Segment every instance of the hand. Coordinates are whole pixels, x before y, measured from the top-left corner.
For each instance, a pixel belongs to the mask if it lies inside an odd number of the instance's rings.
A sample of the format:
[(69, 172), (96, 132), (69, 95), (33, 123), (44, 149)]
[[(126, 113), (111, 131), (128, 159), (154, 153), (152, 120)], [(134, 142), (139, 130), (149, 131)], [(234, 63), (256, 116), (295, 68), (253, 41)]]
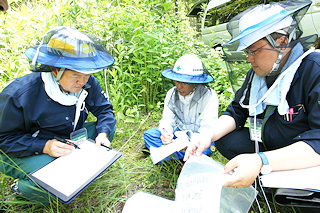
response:
[(191, 155), (200, 156), (204, 150), (211, 146), (211, 137), (204, 135), (199, 134), (197, 137), (197, 139), (190, 142), (185, 153), (183, 161), (187, 161), (190, 156)]
[(260, 157), (256, 154), (242, 154), (235, 157), (229, 161), (226, 165), (224, 169), (225, 173), (232, 173), (229, 180), (224, 185), (224, 187), (233, 187), (242, 188), (251, 186), (259, 174), (262, 166), (262, 163)]
[(53, 140), (48, 140), (45, 145), (43, 151), (43, 153), (48, 154), (53, 157), (58, 157), (67, 155), (71, 153), (75, 148), (72, 146), (61, 142), (55, 139), (51, 139)]
[(161, 137), (160, 138), (163, 144), (165, 145), (169, 144), (173, 142), (173, 135), (170, 135), (166, 133), (162, 133)]
[(98, 145), (99, 147), (102, 143), (103, 144), (107, 146), (110, 147), (111, 143), (108, 138), (106, 133), (99, 133), (97, 137), (95, 139), (97, 147)]

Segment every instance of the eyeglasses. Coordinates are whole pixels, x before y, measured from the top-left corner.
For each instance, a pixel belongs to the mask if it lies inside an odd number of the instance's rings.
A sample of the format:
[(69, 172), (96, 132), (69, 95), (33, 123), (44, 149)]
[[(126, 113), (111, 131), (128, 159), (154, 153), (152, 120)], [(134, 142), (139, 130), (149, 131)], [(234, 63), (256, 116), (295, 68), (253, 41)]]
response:
[(260, 47), (255, 50), (252, 51), (252, 50), (245, 49), (244, 52), (248, 55), (255, 56), (257, 51), (261, 49), (269, 50), (273, 51), (277, 51), (274, 49), (266, 48), (262, 48), (268, 44), (267, 42), (266, 44)]

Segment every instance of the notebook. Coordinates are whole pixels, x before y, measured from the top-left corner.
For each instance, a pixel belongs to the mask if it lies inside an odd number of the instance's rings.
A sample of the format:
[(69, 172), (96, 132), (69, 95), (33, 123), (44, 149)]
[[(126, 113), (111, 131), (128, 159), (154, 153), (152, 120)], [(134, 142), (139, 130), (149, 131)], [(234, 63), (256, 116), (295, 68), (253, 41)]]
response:
[(89, 140), (85, 140), (80, 143), (77, 143), (81, 149), (75, 149), (71, 154), (64, 156), (58, 158), (36, 171), (30, 174), (30, 177), (43, 188), (59, 198), (64, 203), (69, 203), (82, 191), (91, 183), (103, 172), (117, 160), (122, 156), (122, 153), (114, 149), (109, 149), (102, 146), (96, 146), (95, 143)]

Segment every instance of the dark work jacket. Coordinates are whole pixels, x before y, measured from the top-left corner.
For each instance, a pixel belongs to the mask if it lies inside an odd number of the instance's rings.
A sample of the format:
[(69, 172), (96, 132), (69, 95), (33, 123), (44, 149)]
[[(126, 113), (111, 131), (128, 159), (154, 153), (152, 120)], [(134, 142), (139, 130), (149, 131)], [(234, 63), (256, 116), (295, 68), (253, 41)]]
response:
[[(293, 118), (292, 122), (288, 121), (278, 114), (277, 108), (265, 123), (263, 133), (263, 141), (268, 151), (284, 147), (298, 141), (303, 141), (307, 143), (320, 155), (320, 53), (314, 52), (305, 57), (296, 72), (286, 97), (288, 103), (290, 108), (294, 108)], [(242, 129), (249, 115), (248, 109), (242, 108), (239, 103), (241, 97), (248, 84), (250, 85), (245, 99), (244, 104), (248, 104), (251, 82), (249, 79), (254, 70), (250, 70), (247, 75), (244, 83), (241, 88), (237, 91), (234, 101), (229, 105), (223, 114), (232, 116), (236, 122), (236, 129)], [(265, 113), (256, 116), (259, 118), (263, 118)]]
[[(73, 130), (73, 125), (75, 114), (76, 105), (68, 106), (62, 105), (54, 101), (46, 94), (40, 73), (32, 73), (17, 79), (7, 86), (0, 94), (0, 149), (10, 156), (15, 157), (19, 157), (30, 156), (36, 154), (42, 154), (45, 143), (56, 136), (66, 138), (70, 138), (70, 134)], [(91, 76), (84, 88), (88, 91), (88, 95), (85, 100), (85, 104), (86, 110), (82, 110), (76, 129), (82, 128), (88, 115), (88, 111), (92, 113), (97, 119), (97, 124), (96, 129), (98, 133), (104, 132), (108, 134), (112, 131), (115, 125), (116, 121), (114, 117), (112, 104), (109, 102), (95, 77)]]

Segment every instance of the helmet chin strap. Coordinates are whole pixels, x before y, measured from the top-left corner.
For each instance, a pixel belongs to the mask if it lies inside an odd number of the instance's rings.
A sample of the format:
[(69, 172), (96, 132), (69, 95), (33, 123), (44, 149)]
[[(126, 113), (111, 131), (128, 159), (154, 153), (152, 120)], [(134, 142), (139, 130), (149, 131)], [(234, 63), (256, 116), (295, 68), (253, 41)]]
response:
[[(266, 38), (271, 45), (272, 46), (274, 47), (275, 51), (279, 51), (278, 56), (274, 64), (273, 65), (272, 69), (268, 75), (268, 76), (272, 76), (280, 73), (278, 71), (280, 64), (281, 60), (283, 56), (283, 54), (285, 50), (281, 50), (281, 49), (277, 44), (275, 40), (273, 39), (271, 35), (267, 35)], [(291, 31), (288, 36), (288, 44), (290, 43), (292, 39), (296, 39), (296, 34), (294, 30), (291, 30)], [(277, 32), (282, 33), (286, 33), (286, 31), (284, 30), (280, 30)]]
[(57, 75), (56, 77), (53, 73), (52, 75), (53, 75), (55, 80), (59, 86), (61, 91), (65, 92), (66, 93), (70, 93), (66, 90), (65, 90), (59, 82), (63, 74), (66, 69), (64, 68), (59, 68)]
[(274, 64), (273, 65), (272, 69), (268, 75), (268, 76), (272, 76), (278, 74), (278, 72), (277, 72), (279, 68), (280, 64), (284, 51), (285, 50), (281, 50), (278, 45), (277, 45), (275, 40), (269, 35), (267, 35), (266, 38), (271, 45), (273, 48), (274, 46), (275, 51), (278, 51), (278, 56)]
[(61, 78), (63, 74), (66, 69), (64, 68), (60, 68), (56, 77), (55, 77), (57, 82), (59, 82), (59, 81)]
[(272, 69), (268, 75), (268, 76), (272, 76), (278, 74), (278, 70), (280, 65), (280, 62), (282, 58), (284, 51), (285, 50), (276, 50), (279, 52), (278, 55), (278, 56), (274, 64), (273, 65)]
[(190, 95), (195, 91), (197, 86), (198, 86), (198, 84), (194, 84), (194, 88), (190, 91), (188, 95)]

